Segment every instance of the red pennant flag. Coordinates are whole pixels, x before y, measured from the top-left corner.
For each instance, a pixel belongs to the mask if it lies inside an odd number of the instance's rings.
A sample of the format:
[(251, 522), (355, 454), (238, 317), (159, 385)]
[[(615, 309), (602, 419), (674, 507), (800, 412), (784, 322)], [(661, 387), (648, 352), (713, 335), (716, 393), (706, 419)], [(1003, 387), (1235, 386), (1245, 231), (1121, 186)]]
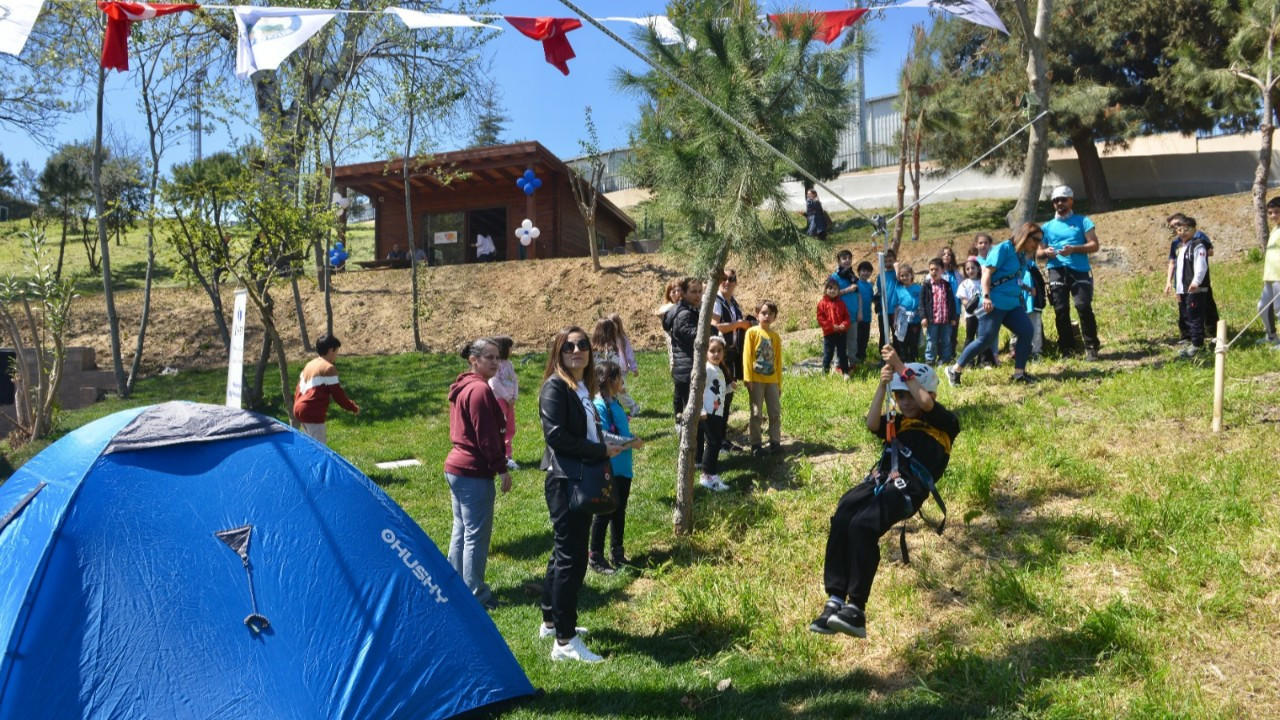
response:
[(520, 32), (530, 38), (542, 42), (546, 61), (566, 75), (570, 74), (567, 61), (576, 56), (565, 34), (583, 26), (578, 19), (542, 17), (537, 18), (508, 16), (503, 18)]
[(813, 39), (820, 40), (827, 44), (831, 44), (841, 35), (845, 28), (849, 27), (869, 11), (866, 7), (850, 10), (817, 12), (798, 14), (771, 14), (767, 17), (781, 35), (784, 31), (783, 27), (784, 23), (795, 26), (800, 24), (806, 17), (811, 18), (815, 21), (817, 28), (813, 35)]
[(132, 23), (138, 21), (169, 14), (197, 9), (199, 4), (163, 4), (105, 1), (99, 0), (98, 5), (108, 18), (105, 32), (101, 64), (103, 68), (124, 71), (128, 70), (128, 41)]

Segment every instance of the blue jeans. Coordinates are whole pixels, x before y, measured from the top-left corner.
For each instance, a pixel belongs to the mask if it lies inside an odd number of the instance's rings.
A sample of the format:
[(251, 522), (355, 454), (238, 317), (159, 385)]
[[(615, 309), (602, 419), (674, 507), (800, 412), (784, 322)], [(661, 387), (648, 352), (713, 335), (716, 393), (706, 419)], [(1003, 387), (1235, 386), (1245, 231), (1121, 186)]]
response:
[(926, 363), (931, 364), (937, 361), (950, 362), (952, 358), (954, 327), (948, 323), (941, 324), (930, 324), (927, 328), (927, 334), (928, 342), (926, 346), (925, 359)]
[(1010, 310), (994, 309), (979, 318), (977, 338), (965, 347), (956, 363), (960, 368), (964, 368), (968, 362), (988, 348), (995, 352), (1001, 325), (1010, 329), (1017, 339), (1015, 346), (1015, 370), (1024, 370), (1030, 353), (1033, 330), (1031, 323), (1023, 307), (1017, 306)]
[(459, 476), (446, 472), (445, 476), (450, 486), (452, 498), (453, 525), (448, 554), (449, 562), (478, 600), (483, 603), (491, 598), (490, 588), (484, 581), (493, 523), (493, 515), (496, 492), (494, 479)]

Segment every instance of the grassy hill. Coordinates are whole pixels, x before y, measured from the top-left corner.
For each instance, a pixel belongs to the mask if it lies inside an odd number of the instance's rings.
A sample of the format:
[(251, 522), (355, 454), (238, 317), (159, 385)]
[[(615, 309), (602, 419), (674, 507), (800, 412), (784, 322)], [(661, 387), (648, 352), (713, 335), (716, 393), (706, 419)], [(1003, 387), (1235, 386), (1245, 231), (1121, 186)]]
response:
[[(1126, 268), (1105, 273), (1097, 306), (1105, 353), (1103, 363), (1049, 360), (1030, 366), (1043, 382), (1029, 388), (1008, 383), (1009, 368), (967, 372), (963, 388), (942, 387), (938, 399), (959, 414), (963, 429), (941, 488), (951, 512), (947, 532), (937, 537), (917, 519), (908, 523), (912, 563), (900, 564), (895, 536), (890, 534), (868, 612), (868, 640), (814, 636), (805, 628), (822, 604), (821, 553), (834, 501), (870, 466), (877, 449), (861, 423), (876, 380), (869, 369), (847, 382), (794, 372), (786, 377), (782, 408), (787, 455), (762, 461), (731, 454), (722, 473), (733, 492), (697, 496), (694, 536), (676, 540), (669, 529), (676, 441), (666, 412), (671, 392), (663, 352), (644, 353), (633, 393), (647, 409), (635, 425), (650, 445), (638, 454), (626, 548), (642, 569), (609, 577), (589, 574), (580, 602), (590, 647), (608, 658), (600, 667), (551, 665), (546, 644), (533, 638), (540, 615), (529, 585), (540, 583), (551, 541), (539, 471), (516, 472), (514, 492), (498, 499), (489, 580), (503, 605), (492, 618), (545, 698), (511, 713), (512, 718), (683, 717), (911, 718), (1259, 718), (1280, 716), (1280, 640), (1275, 623), (1280, 602), (1280, 521), (1275, 488), (1276, 424), (1280, 419), (1280, 353), (1254, 345), (1256, 326), (1229, 353), (1225, 433), (1210, 434), (1212, 359), (1176, 360), (1173, 302), (1161, 293), (1164, 234), (1150, 233), (1148, 261), (1140, 238), (1128, 238)], [(450, 532), (449, 494), (440, 467), (448, 448), (445, 388), (462, 366), (455, 356), (410, 354), (339, 358), (345, 385), (364, 410), (358, 418), (335, 410), (330, 445), (369, 475), (442, 545)], [(1223, 315), (1237, 329), (1254, 313), (1260, 265), (1246, 258), (1247, 230), (1220, 232), (1194, 212), (1219, 243), (1212, 276)], [(179, 398), (219, 403), (226, 373), (213, 368), (144, 380), (130, 402), (112, 400), (60, 417), (63, 431), (129, 405)], [(515, 458), (532, 469), (543, 449), (534, 406), (544, 357), (534, 354), (518, 364), (521, 382)], [(818, 353), (811, 332), (786, 339), (786, 363)], [(375, 461), (419, 457), (422, 467), (380, 472)], [(26, 447), (0, 464), (4, 477), (36, 448)], [(560, 322), (596, 311), (581, 304)], [(1099, 224), (1105, 245), (1118, 223)], [(582, 288), (595, 289), (585, 275), (569, 274)], [(1163, 208), (1137, 209), (1156, 222)], [(738, 411), (730, 424), (741, 431), (746, 417)]]

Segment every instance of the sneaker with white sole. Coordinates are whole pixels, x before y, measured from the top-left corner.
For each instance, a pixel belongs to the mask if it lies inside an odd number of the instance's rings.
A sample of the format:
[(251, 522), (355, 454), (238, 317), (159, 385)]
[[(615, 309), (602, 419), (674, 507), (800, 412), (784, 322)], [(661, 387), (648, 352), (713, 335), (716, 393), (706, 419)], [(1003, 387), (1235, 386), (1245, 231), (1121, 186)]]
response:
[(831, 629), (841, 633), (860, 638), (866, 638), (865, 616), (863, 612), (853, 604), (845, 604), (840, 610), (827, 619), (827, 626)]
[[(544, 622), (539, 624), (538, 636), (540, 639), (553, 638), (555, 635), (555, 631), (554, 627), (547, 627)], [(579, 636), (583, 636), (589, 634), (589, 629), (582, 627), (575, 627), (575, 633)]]
[(821, 614), (811, 622), (808, 629), (812, 632), (825, 635), (833, 635), (836, 631), (828, 626), (828, 620), (842, 609), (842, 605), (832, 600), (828, 600), (825, 604)]
[(520, 469), (520, 465), (512, 458), (508, 458), (506, 465), (507, 469), (511, 471), (515, 471)]
[(731, 489), (727, 484), (723, 482), (719, 475), (712, 475), (711, 479), (715, 486), (713, 489), (716, 491), (727, 491)]
[(564, 644), (557, 641), (551, 647), (551, 661), (574, 661), (590, 663), (598, 663), (603, 662), (604, 658), (590, 651), (577, 635)]
[(715, 479), (711, 476), (704, 473), (700, 476), (699, 484), (706, 489), (714, 491), (719, 491), (720, 489)]
[(959, 387), (961, 384), (961, 372), (956, 370), (952, 367), (949, 366), (944, 369), (944, 373), (950, 385), (954, 387)]

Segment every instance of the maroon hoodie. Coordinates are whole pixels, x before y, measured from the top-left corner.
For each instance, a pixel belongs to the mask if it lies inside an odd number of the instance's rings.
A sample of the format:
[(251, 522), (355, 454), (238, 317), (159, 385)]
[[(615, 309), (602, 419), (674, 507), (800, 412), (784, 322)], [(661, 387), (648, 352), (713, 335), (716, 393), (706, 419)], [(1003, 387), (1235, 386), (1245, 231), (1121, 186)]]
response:
[(504, 413), (488, 384), (479, 374), (469, 371), (459, 375), (450, 388), (448, 396), (450, 403), (450, 438), (453, 445), (445, 460), (444, 469), (450, 474), (469, 477), (492, 478), (506, 470)]

